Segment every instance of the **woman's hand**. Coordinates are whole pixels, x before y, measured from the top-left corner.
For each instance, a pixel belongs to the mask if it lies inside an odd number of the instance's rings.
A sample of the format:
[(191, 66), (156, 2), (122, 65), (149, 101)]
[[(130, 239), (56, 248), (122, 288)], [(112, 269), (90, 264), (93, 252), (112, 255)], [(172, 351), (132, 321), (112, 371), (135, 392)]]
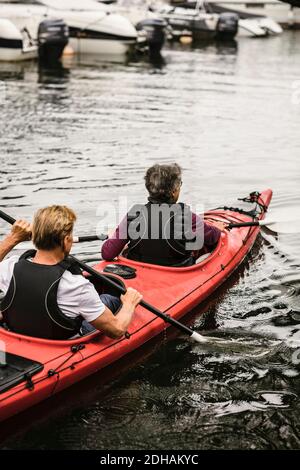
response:
[(207, 223), (207, 224), (217, 228), (221, 231), (224, 232), (227, 228), (228, 224), (220, 221), (212, 220), (208, 219), (204, 221)]

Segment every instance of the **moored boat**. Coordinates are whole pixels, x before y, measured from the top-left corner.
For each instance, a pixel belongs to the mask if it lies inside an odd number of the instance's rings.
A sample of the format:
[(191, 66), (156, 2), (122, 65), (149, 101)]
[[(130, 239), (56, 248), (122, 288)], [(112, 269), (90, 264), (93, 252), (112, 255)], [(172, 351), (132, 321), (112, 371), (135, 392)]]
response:
[[(266, 6), (275, 5), (275, 11), (278, 12), (283, 4), (276, 0), (271, 0), (264, 2), (252, 2), (251, 4), (236, 0), (226, 0), (222, 1), (218, 0), (173, 0), (171, 3), (178, 8), (184, 9), (191, 12), (201, 11), (212, 15), (219, 15), (221, 19), (226, 19), (226, 15), (233, 15), (237, 18), (238, 26), (237, 36), (260, 37), (272, 35), (278, 35), (282, 33), (282, 29), (273, 10), (270, 11)], [(284, 9), (288, 10), (288, 5), (284, 5)]]
[(7, 61), (11, 62), (35, 59), (38, 55), (38, 49), (37, 45), (31, 43), (28, 37), (26, 38), (10, 20), (0, 18), (0, 61)]
[(129, 20), (123, 16), (113, 12), (110, 7), (98, 3), (92, 0), (64, 0), (64, 2), (57, 0), (31, 0), (30, 3), (11, 3), (7, 0), (7, 2), (0, 2), (0, 18), (8, 19), (20, 30), (26, 28), (33, 40), (37, 39), (39, 26), (42, 21), (54, 18), (60, 18), (65, 22), (69, 29), (69, 33), (70, 39), (69, 44), (75, 53), (83, 56), (88, 54), (107, 55), (119, 55), (127, 53), (135, 44), (137, 36), (136, 30)]

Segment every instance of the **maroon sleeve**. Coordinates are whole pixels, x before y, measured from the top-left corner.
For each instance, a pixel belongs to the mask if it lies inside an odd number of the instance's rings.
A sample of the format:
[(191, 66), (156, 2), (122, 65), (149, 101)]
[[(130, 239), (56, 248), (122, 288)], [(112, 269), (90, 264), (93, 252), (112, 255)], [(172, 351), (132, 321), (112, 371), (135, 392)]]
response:
[[(128, 242), (128, 238), (124, 238), (124, 234), (127, 234), (127, 217), (125, 217), (117, 228), (112, 236), (102, 244), (102, 258), (105, 260), (112, 260), (120, 254)], [(212, 246), (216, 244), (220, 238), (221, 232), (218, 228), (212, 226), (204, 222), (202, 218), (197, 215), (193, 213), (192, 216), (192, 230), (195, 231), (204, 229), (204, 245), (208, 246)]]
[(105, 241), (102, 246), (102, 258), (105, 260), (112, 260), (120, 254), (128, 242), (128, 238), (125, 238), (125, 234), (127, 234), (127, 217), (125, 217), (115, 231), (114, 234)]
[(193, 213), (192, 216), (192, 227), (193, 231), (202, 230), (203, 228), (204, 232), (204, 245), (208, 246), (212, 246), (216, 244), (220, 238), (221, 232), (218, 228), (211, 225), (205, 222), (203, 222), (203, 219), (199, 216)]

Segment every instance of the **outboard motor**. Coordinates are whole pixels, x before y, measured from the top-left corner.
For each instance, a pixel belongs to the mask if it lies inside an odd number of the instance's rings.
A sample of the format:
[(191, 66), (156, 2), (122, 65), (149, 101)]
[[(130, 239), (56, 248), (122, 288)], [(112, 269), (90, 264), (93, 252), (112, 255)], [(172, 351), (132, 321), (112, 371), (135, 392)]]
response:
[(62, 55), (64, 49), (68, 43), (69, 39), (69, 28), (63, 20), (59, 19), (45, 20), (40, 23), (38, 30), (38, 44), (39, 60), (43, 63), (53, 64), (57, 63), (60, 59)]
[(238, 24), (239, 18), (238, 14), (229, 12), (225, 12), (220, 14), (217, 25), (217, 36), (220, 37), (229, 39), (233, 39), (236, 35), (238, 31)]
[(149, 56), (150, 60), (155, 57), (160, 56), (160, 53), (165, 41), (166, 34), (165, 30), (167, 26), (167, 24), (165, 20), (157, 18), (146, 19), (138, 23), (136, 26), (136, 30), (144, 35), (144, 42), (147, 47), (148, 45), (149, 52)]

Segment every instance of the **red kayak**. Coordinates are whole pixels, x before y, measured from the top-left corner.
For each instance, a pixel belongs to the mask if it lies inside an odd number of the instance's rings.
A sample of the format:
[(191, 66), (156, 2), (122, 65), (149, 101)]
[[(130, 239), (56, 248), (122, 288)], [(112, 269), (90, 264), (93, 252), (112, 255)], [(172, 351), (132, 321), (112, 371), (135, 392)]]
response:
[[(117, 340), (111, 339), (98, 332), (72, 340), (62, 341), (52, 341), (19, 335), (0, 328), (0, 422), (42, 401), (118, 360), (146, 343), (167, 328), (168, 324), (139, 305), (128, 331), (130, 336)], [(135, 262), (120, 256), (114, 265), (124, 265), (134, 268), (136, 276), (131, 279), (125, 279), (115, 273), (108, 275), (126, 286), (131, 286), (139, 290), (143, 295), (144, 300), (178, 320), (202, 302), (220, 286), (243, 261), (253, 245), (259, 232), (259, 227), (253, 226), (232, 229), (223, 233), (215, 250), (205, 259), (190, 267), (182, 268), (166, 267)], [(252, 203), (250, 211), (226, 207), (206, 212), (205, 218), (230, 223), (240, 223), (263, 219), (272, 198), (272, 190), (266, 190), (260, 194), (252, 193), (246, 201)], [(110, 263), (103, 261), (94, 267), (101, 273)], [(99, 292), (107, 291), (98, 280), (95, 285)], [(6, 349), (6, 354), (1, 353)]]

